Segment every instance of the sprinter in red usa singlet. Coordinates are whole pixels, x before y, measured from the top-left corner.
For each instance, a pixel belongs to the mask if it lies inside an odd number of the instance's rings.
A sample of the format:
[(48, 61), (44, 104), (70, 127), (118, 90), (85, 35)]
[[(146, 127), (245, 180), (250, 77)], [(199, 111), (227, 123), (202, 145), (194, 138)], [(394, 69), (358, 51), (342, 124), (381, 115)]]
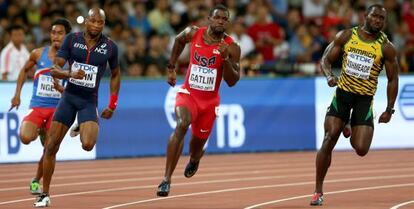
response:
[(158, 196), (168, 196), (170, 189), (171, 177), (181, 154), (183, 147), (184, 137), (191, 123), (192, 131), (192, 135), (190, 143), (190, 159), (185, 169), (184, 173), (185, 177), (190, 178), (195, 174), (198, 168), (199, 162), (204, 152), (203, 148), (211, 132), (217, 113), (220, 101), (219, 92), (219, 87), (223, 78), (230, 87), (237, 83), (240, 77), (239, 71), (240, 53), (240, 47), (234, 40), (224, 32), (229, 22), (229, 12), (227, 8), (222, 5), (217, 5), (211, 9), (208, 18), (210, 24), (206, 27), (199, 28), (192, 25), (176, 36), (167, 70), (168, 82), (171, 86), (175, 86), (176, 82), (176, 78), (175, 65), (179, 56), (187, 43), (190, 43), (190, 63), (188, 67), (184, 83), (180, 88), (176, 97), (176, 101), (175, 110), (177, 125), (174, 131), (170, 136), (167, 148), (167, 159), (164, 178), (156, 191)]

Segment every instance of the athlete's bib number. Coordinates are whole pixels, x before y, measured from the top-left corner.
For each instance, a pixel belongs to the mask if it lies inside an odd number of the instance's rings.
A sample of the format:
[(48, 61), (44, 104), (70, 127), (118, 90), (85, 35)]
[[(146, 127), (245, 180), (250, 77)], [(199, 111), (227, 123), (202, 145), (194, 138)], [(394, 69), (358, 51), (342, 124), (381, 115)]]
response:
[(204, 91), (214, 91), (215, 89), (215, 85), (217, 77), (217, 71), (218, 70), (214, 69), (193, 64), (191, 66), (191, 71), (189, 77), (189, 84), (190, 88), (199, 90)]
[(372, 67), (374, 62), (374, 58), (372, 58), (362, 55), (354, 53), (349, 53), (347, 57), (346, 68), (345, 70), (346, 74), (362, 79), (366, 80), (369, 79), (370, 73)]
[(77, 70), (81, 69), (81, 70), (85, 71), (85, 77), (82, 79), (76, 79), (70, 78), (69, 81), (70, 82), (76, 85), (90, 88), (94, 88), (96, 84), (96, 80), (98, 71), (98, 67), (96, 66), (86, 64), (82, 63), (74, 62), (72, 65), (72, 70)]
[(60, 92), (59, 92), (54, 88), (53, 79), (51, 76), (47, 75), (43, 75), (41, 74), (38, 79), (38, 83), (36, 91), (36, 95), (40, 97), (56, 98), (60, 98), (61, 96)]

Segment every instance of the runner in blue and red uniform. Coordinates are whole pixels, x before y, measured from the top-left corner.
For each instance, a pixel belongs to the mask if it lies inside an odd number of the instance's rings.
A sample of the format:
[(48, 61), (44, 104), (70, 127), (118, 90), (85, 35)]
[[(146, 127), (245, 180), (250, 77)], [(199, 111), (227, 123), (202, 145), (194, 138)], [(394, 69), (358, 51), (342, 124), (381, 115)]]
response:
[(168, 82), (171, 86), (175, 86), (176, 82), (176, 78), (175, 65), (179, 56), (187, 43), (190, 43), (190, 51), (191, 57), (184, 83), (180, 88), (177, 94), (176, 99), (175, 109), (177, 125), (174, 131), (170, 136), (167, 148), (167, 158), (164, 179), (158, 187), (157, 192), (157, 196), (168, 196), (170, 189), (171, 178), (183, 149), (184, 137), (190, 125), (192, 126), (192, 137), (190, 143), (190, 160), (187, 165), (184, 172), (185, 177), (190, 178), (195, 174), (198, 168), (199, 162), (204, 152), (203, 148), (211, 132), (217, 113), (218, 107), (220, 102), (219, 89), (223, 78), (229, 86), (234, 86), (238, 81), (240, 77), (239, 69), (240, 55), (240, 46), (229, 36), (224, 32), (229, 22), (229, 12), (227, 8), (222, 5), (218, 5), (210, 10), (208, 27), (203, 27), (199, 28), (194, 26), (187, 28), (176, 37), (169, 63), (167, 67)]
[[(62, 46), (58, 52), (53, 65), (51, 73), (53, 77), (68, 79), (68, 83), (60, 100), (54, 116), (49, 134), (49, 141), (45, 151), (43, 167), (43, 193), (41, 193), (34, 204), (35, 207), (45, 207), (50, 205), (49, 189), (51, 180), (55, 166), (56, 155), (63, 139), (69, 128), (73, 123), (77, 113), (80, 126), (80, 138), (83, 150), (91, 151), (96, 143), (99, 127), (98, 122), (97, 101), (99, 84), (108, 64), (111, 70), (110, 85), (110, 101), (108, 107), (102, 112), (101, 117), (106, 119), (110, 119), (116, 107), (120, 83), (120, 70), (118, 58), (118, 49), (116, 44), (101, 33), (105, 24), (105, 14), (103, 10), (98, 8), (94, 8), (89, 11), (85, 22), (86, 28), (86, 32), (72, 33), (67, 35)], [(61, 68), (67, 61), (69, 65), (69, 71), (65, 71)]]
[[(47, 46), (35, 49), (31, 53), (29, 59), (20, 71), (17, 82), (15, 94), (11, 101), (11, 106), (10, 110), (16, 107), (17, 110), (20, 105), (20, 94), (28, 73), (35, 65), (36, 67), (33, 83), (33, 91), (28, 113), (24, 118), (20, 127), (19, 136), (22, 143), (27, 144), (35, 140), (39, 135), (43, 145), (47, 141), (45, 132), (49, 130), (53, 115), (63, 90), (61, 83), (57, 79), (53, 79), (50, 73), (50, 69), (53, 63), (52, 62), (65, 37), (65, 35), (71, 31), (71, 24), (65, 19), (58, 19), (51, 24), (50, 36), (51, 46)], [(32, 180), (29, 187), (32, 194), (40, 194), (41, 192), (39, 182), (43, 175), (43, 154), (38, 163), (36, 175)]]

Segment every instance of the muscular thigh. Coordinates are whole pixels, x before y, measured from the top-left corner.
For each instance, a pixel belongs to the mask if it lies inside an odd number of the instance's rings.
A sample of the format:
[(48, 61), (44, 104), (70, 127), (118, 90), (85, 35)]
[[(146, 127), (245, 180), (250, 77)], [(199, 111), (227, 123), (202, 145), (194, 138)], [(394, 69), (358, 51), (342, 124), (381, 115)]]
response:
[(189, 94), (181, 93), (177, 93), (175, 107), (184, 107), (188, 109), (191, 114), (191, 122), (193, 122), (195, 118), (197, 118), (198, 113), (198, 109), (196, 103), (193, 99)]
[(31, 108), (24, 118), (23, 121), (22, 126), (26, 125), (38, 129), (42, 127), (45, 120), (45, 118), (42, 113), (41, 110), (41, 108)]
[(91, 144), (95, 145), (96, 143), (97, 138), (99, 130), (99, 126), (97, 122), (93, 121), (88, 121), (80, 123), (80, 137), (83, 144), (88, 143), (86, 144)]
[(91, 121), (97, 123), (98, 123), (98, 112), (97, 107), (95, 102), (91, 101), (83, 101), (82, 105), (80, 105), (80, 109), (78, 111), (78, 123), (80, 124)]
[(27, 114), (24, 118), (22, 124), (20, 128), (20, 132), (26, 134), (24, 135), (29, 136), (33, 139), (37, 137), (39, 128), (40, 130), (45, 124), (47, 130), (50, 126), (50, 119), (53, 115), (54, 111), (54, 108), (44, 108), (34, 107), (36, 108), (31, 108)]
[(352, 127), (352, 131), (351, 142), (352, 146), (356, 149), (368, 150), (372, 142), (374, 128), (368, 125), (357, 125)]
[(211, 133), (214, 123), (218, 113), (218, 104), (213, 103), (202, 109), (200, 109), (197, 118), (194, 119), (192, 123), (192, 130), (193, 136), (194, 136), (201, 139), (207, 139)]
[(373, 118), (374, 117), (373, 113), (372, 102), (373, 104), (372, 96), (357, 96), (354, 103), (351, 120), (351, 124), (353, 127), (356, 126), (360, 125), (369, 126), (373, 128), (374, 127)]
[(73, 123), (75, 119), (77, 110), (76, 106), (73, 104), (74, 98), (68, 94), (64, 93), (56, 108), (53, 118), (53, 121), (56, 121), (66, 126), (66, 127), (70, 127)]
[(353, 100), (354, 99), (352, 93), (347, 92), (338, 88), (337, 88), (331, 103), (328, 109), (326, 116), (332, 116), (338, 118), (339, 118), (343, 121), (346, 122), (349, 120), (351, 108), (352, 108)]

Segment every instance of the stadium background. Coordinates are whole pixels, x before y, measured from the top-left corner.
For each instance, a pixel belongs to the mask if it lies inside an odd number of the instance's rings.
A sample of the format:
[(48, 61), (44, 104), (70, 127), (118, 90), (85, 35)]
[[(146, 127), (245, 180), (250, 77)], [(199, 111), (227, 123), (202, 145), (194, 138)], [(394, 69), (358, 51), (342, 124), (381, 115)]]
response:
[[(414, 124), (414, 77), (409, 73), (414, 71), (413, 61), (414, 27), (414, 1), (386, 1), (304, 0), (258, 0), (200, 1), (196, 0), (120, 1), (48, 1), (32, 0), (14, 1), (0, 0), (0, 49), (5, 46), (9, 39), (6, 28), (14, 23), (25, 26), (26, 44), (29, 50), (43, 45), (48, 42), (50, 23), (56, 18), (63, 16), (71, 20), (75, 31), (81, 31), (83, 26), (76, 23), (77, 16), (86, 16), (88, 8), (98, 5), (106, 10), (107, 20), (104, 33), (110, 36), (119, 46), (123, 78), (118, 108), (115, 117), (108, 121), (100, 120), (101, 127), (97, 147), (91, 152), (83, 152), (78, 138), (66, 137), (57, 158), (64, 160), (163, 155), (167, 139), (174, 126), (172, 110), (174, 90), (164, 82), (164, 68), (168, 59), (174, 35), (190, 24), (201, 26), (205, 24), (209, 9), (216, 3), (224, 3), (231, 11), (232, 23), (228, 33), (241, 38), (243, 78), (235, 88), (230, 89), (224, 85), (221, 92), (222, 102), (220, 113), (206, 151), (213, 153), (306, 150), (316, 150), (320, 144), (324, 112), (331, 98), (333, 89), (328, 88), (317, 67), (323, 49), (339, 30), (360, 24), (366, 7), (373, 3), (383, 3), (389, 13), (385, 31), (398, 50), (401, 69), (401, 78), (395, 114), (390, 125), (376, 124), (373, 147), (378, 149), (393, 148), (414, 148), (410, 129)], [(31, 81), (25, 84), (22, 94), (22, 104), (18, 111), (7, 112), (16, 84), (11, 81), (1, 81), (0, 89), (0, 162), (16, 162), (37, 161), (43, 149), (38, 141), (24, 147), (18, 139), (18, 128), (27, 111), (31, 92)], [(381, 76), (374, 107), (377, 115), (386, 108), (386, 77)], [(264, 37), (253, 39), (258, 31), (254, 27), (257, 20), (265, 20), (269, 28), (276, 32), (272, 38)], [(99, 109), (103, 109), (108, 101), (108, 81), (101, 83)], [(188, 49), (180, 58), (179, 72), (184, 75), (188, 62)], [(350, 149), (349, 143), (341, 138), (336, 149)], [(264, 43), (271, 48), (264, 49), (256, 46)]]

